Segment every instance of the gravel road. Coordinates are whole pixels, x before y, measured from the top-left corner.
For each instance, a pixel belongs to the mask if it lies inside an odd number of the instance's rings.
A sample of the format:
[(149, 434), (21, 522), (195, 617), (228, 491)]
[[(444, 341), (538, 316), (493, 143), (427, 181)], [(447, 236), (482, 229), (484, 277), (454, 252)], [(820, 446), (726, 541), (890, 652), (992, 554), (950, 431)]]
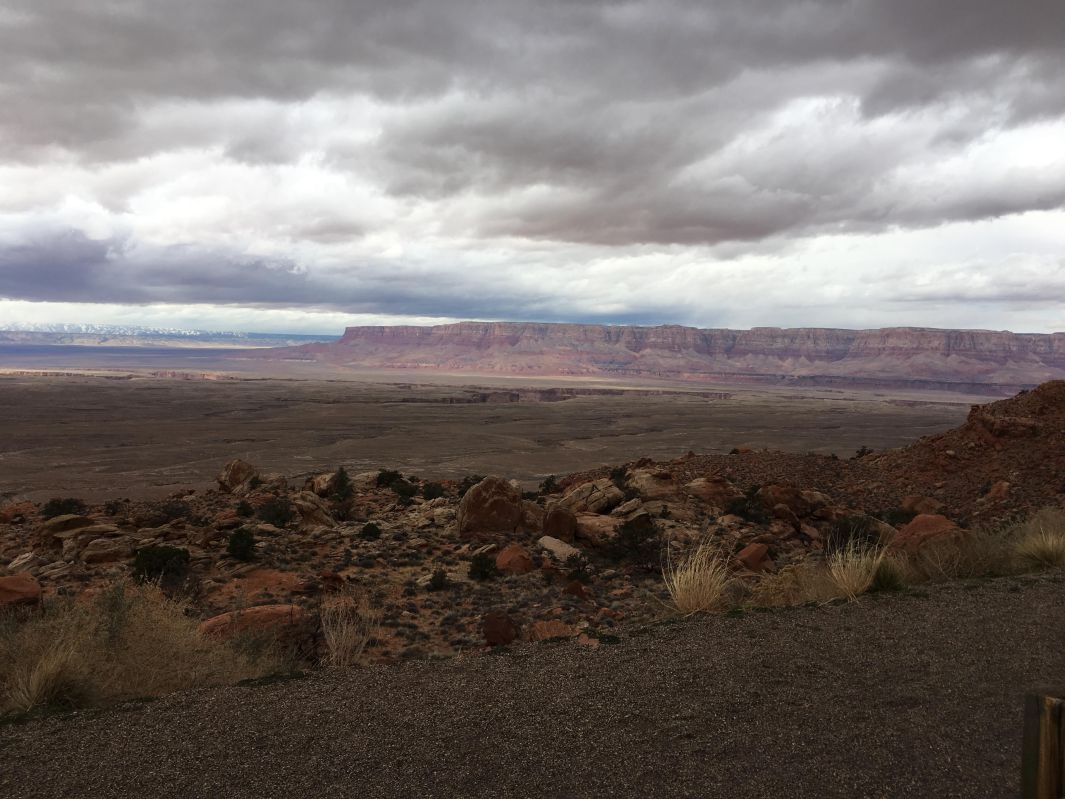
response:
[(348, 674), (177, 695), (158, 701), (0, 726), (0, 796), (6, 797), (630, 797), (1007, 797), (1018, 796), (1022, 695), (1036, 685), (1065, 685), (1065, 576), (958, 584), (899, 595), (866, 596), (857, 603), (696, 619), (635, 631), (594, 651), (571, 643), (521, 647), (500, 654), (368, 669)]

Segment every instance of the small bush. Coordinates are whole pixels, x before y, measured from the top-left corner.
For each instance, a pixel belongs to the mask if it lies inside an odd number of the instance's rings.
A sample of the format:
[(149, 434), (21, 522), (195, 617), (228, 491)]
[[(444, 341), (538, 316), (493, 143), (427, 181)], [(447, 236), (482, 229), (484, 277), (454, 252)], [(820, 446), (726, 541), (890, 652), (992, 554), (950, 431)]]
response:
[(241, 500), (236, 506), (235, 511), (236, 515), (243, 518), (247, 518), (254, 515), (254, 508), (245, 500)]
[(539, 487), (539, 493), (542, 495), (554, 494), (560, 489), (555, 475), (548, 475), (541, 483)]
[(81, 515), (87, 513), (87, 506), (81, 499), (69, 498), (54, 498), (47, 501), (42, 507), (39, 514), (44, 518), (53, 518), (57, 516), (71, 514)]
[(127, 509), (128, 502), (125, 500), (109, 500), (105, 502), (104, 507), (105, 513), (109, 516), (118, 516), (124, 513)]
[(421, 493), (424, 499), (431, 500), (445, 496), (446, 492), (444, 488), (440, 483), (432, 482), (427, 482), (422, 486)]
[(854, 546), (862, 549), (866, 549), (878, 546), (880, 542), (880, 534), (869, 517), (858, 516), (854, 517), (844, 517), (834, 521), (825, 539), (825, 553), (831, 553), (848, 549)]
[(376, 486), (382, 488), (391, 486), (396, 481), (402, 478), (402, 476), (398, 471), (390, 470), (380, 470), (376, 479)]
[(435, 592), (447, 589), (450, 585), (450, 581), (447, 573), (445, 569), (438, 567), (432, 573), (429, 581), (427, 585), (427, 590), (431, 592)]
[(414, 484), (404, 479), (396, 479), (389, 486), (396, 495), (401, 499), (409, 500), (417, 494), (418, 488)]
[(863, 445), (855, 453), (853, 457), (852, 455), (852, 460), (860, 459), (874, 452), (873, 449)]
[(679, 613), (687, 615), (719, 609), (723, 605), (725, 589), (729, 581), (727, 562), (720, 554), (717, 547), (704, 541), (687, 558), (678, 565), (668, 562), (665, 568), (663, 578), (674, 606)]
[(227, 544), (227, 551), (230, 556), (240, 561), (249, 562), (255, 557), (255, 540), (253, 532), (246, 528), (241, 528), (234, 531), (229, 537)]
[(895, 556), (884, 556), (878, 565), (869, 588), (870, 591), (900, 591), (906, 587), (908, 570), (905, 561)]
[(628, 472), (627, 468), (623, 466), (619, 466), (612, 469), (609, 475), (611, 482), (617, 487), (623, 491), (627, 491), (627, 485), (626, 487)]
[(470, 560), (469, 575), (471, 579), (482, 581), (492, 580), (500, 576), (495, 557), (490, 553), (486, 552), (476, 553)]
[(258, 508), (257, 515), (260, 520), (279, 528), (283, 528), (289, 524), (294, 517), (294, 513), (291, 503), (287, 497), (273, 497)]
[(380, 538), (382, 532), (379, 526), (375, 523), (371, 522), (367, 522), (360, 531), (359, 537), (365, 540), (376, 540)]
[(590, 582), (592, 577), (590, 568), (586, 559), (580, 553), (575, 553), (570, 555), (563, 564), (568, 578), (586, 584)]
[(380, 614), (365, 597), (348, 589), (328, 599), (323, 603), (320, 614), (322, 634), (326, 647), (325, 665), (338, 669), (347, 668), (357, 664), (378, 630)]
[(187, 573), (190, 557), (188, 550), (165, 545), (151, 545), (138, 550), (135, 556), (132, 569), (133, 577), (140, 582), (147, 582), (165, 579), (181, 578)]
[(330, 498), (337, 502), (343, 502), (351, 497), (354, 493), (354, 488), (350, 478), (343, 466), (337, 468), (337, 470), (330, 482)]
[(914, 512), (905, 510), (901, 508), (893, 508), (873, 514), (879, 519), (892, 526), (897, 528), (903, 526), (913, 520), (916, 514)]
[(758, 497), (749, 497), (745, 496), (735, 498), (727, 502), (725, 508), (726, 514), (734, 515), (756, 524), (768, 524), (771, 520), (771, 515)]
[(614, 560), (622, 561), (626, 560), (643, 565), (653, 564), (658, 560), (659, 536), (657, 528), (649, 518), (628, 520), (619, 527), (616, 534), (607, 544), (606, 554)]

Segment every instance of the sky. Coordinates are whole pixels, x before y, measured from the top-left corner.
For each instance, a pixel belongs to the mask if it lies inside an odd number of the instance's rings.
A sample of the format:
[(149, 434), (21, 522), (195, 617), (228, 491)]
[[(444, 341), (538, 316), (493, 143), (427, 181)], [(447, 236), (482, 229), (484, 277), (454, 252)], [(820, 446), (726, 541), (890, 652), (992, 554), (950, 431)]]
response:
[(465, 319), (692, 325), (707, 327), (796, 326), (865, 328), (906, 325), (1044, 332), (1065, 330), (1065, 5), (1059, 0), (719, 0), (592, 1), (370, 0), (0, 0), (0, 324), (63, 322), (326, 333), (350, 324), (433, 324)]

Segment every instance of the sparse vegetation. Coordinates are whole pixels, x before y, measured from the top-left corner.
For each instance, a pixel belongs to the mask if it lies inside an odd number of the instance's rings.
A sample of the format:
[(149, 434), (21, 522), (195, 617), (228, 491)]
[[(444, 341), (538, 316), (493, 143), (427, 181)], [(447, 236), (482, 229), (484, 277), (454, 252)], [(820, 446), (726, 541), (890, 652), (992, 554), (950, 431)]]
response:
[(479, 581), (485, 581), (494, 579), (500, 576), (495, 557), (490, 552), (479, 552), (472, 557), (470, 562), (469, 573), (470, 578)]
[(423, 498), (427, 500), (433, 500), (445, 496), (446, 492), (444, 486), (436, 482), (427, 482), (422, 486), (421, 493)]
[(284, 528), (293, 520), (294, 512), (290, 500), (286, 497), (272, 497), (259, 507), (256, 514), (261, 521), (279, 528)]
[(343, 466), (339, 466), (330, 482), (330, 498), (337, 502), (343, 502), (351, 498), (354, 493), (354, 487), (350, 478)]
[(1015, 548), (1016, 555), (1022, 566), (1031, 569), (1065, 569), (1065, 511), (1047, 508), (1042, 510), (1022, 525), (1018, 533)]
[(227, 544), (227, 551), (230, 556), (240, 561), (248, 562), (254, 558), (255, 552), (255, 540), (253, 532), (247, 528), (239, 528), (230, 534)]
[(158, 696), (184, 689), (228, 684), (277, 672), (282, 665), (270, 651), (254, 659), (223, 643), (202, 638), (182, 602), (168, 597), (156, 586), (119, 583), (110, 587), (92, 602), (78, 602), (67, 599), (56, 600), (31, 611), (0, 618), (0, 715), (24, 713), (41, 706), (75, 707), (103, 705), (128, 699)]
[(164, 545), (149, 545), (138, 550), (133, 561), (132, 573), (135, 579), (140, 582), (152, 582), (166, 579), (170, 580), (183, 577), (187, 573), (190, 557), (187, 549)]
[(663, 575), (666, 587), (676, 610), (684, 615), (717, 610), (723, 606), (725, 589), (730, 579), (726, 560), (712, 542), (703, 542), (678, 565), (667, 562)]
[(444, 590), (450, 587), (450, 580), (445, 569), (441, 567), (437, 567), (432, 573), (427, 585), (427, 590), (431, 592), (435, 592)]
[(376, 479), (376, 486), (382, 488), (391, 487), (395, 481), (402, 479), (402, 475), (398, 471), (392, 470), (380, 470)]
[(320, 612), (322, 635), (326, 648), (325, 665), (337, 669), (348, 668), (358, 663), (378, 630), (380, 615), (365, 596), (348, 589), (326, 599), (322, 604)]
[(62, 515), (73, 514), (81, 515), (87, 513), (87, 506), (81, 499), (66, 497), (68, 498), (53, 498), (49, 500), (41, 507), (40, 514), (42, 517), (47, 519)]
[(886, 554), (878, 563), (869, 591), (900, 591), (906, 587), (908, 574), (907, 565), (904, 559), (895, 555)]
[(660, 539), (658, 529), (650, 517), (644, 516), (628, 520), (620, 525), (615, 535), (606, 545), (606, 554), (612, 559), (618, 561), (628, 561), (642, 565), (650, 565), (656, 563), (659, 557)]
[(542, 495), (547, 495), (555, 493), (559, 490), (559, 487), (557, 479), (555, 475), (549, 475), (540, 483), (539, 492)]
[(870, 589), (885, 556), (885, 550), (879, 547), (864, 546), (853, 538), (848, 544), (829, 555), (828, 562), (828, 573), (839, 592), (848, 599), (853, 600)]
[(375, 522), (367, 522), (362, 528), (359, 534), (359, 537), (365, 540), (378, 540), (381, 536), (381, 529)]

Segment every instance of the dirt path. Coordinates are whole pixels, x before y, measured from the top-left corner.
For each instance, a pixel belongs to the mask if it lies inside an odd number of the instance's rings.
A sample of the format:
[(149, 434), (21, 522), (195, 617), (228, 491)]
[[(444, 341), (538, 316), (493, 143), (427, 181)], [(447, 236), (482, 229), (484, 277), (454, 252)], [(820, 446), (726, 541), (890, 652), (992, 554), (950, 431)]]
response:
[(1065, 684), (1065, 577), (952, 585), (907, 595), (867, 597), (855, 604), (716, 617), (655, 627), (594, 651), (572, 644), (530, 646), (499, 655), (364, 670), (339, 678), (320, 677), (256, 687), (211, 690), (123, 708), (0, 727), (0, 795), (7, 797), (584, 797), (1010, 797), (1018, 794), (1022, 694), (1035, 685)]

